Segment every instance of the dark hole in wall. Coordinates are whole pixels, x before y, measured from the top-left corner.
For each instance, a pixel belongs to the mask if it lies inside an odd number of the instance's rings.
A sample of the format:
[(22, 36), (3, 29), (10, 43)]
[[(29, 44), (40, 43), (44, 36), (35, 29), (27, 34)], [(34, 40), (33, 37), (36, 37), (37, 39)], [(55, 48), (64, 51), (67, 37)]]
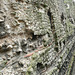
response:
[(61, 18), (63, 21), (64, 17), (64, 14), (62, 13)]
[(46, 67), (49, 65), (45, 64)]
[(25, 31), (27, 35), (27, 39), (35, 40), (37, 37), (37, 35), (34, 35), (34, 31), (31, 29), (26, 28)]
[(65, 44), (65, 39), (63, 42), (64, 46)]
[(53, 17), (52, 13), (49, 7), (47, 14), (49, 17), (50, 22), (51, 26), (51, 29), (54, 30), (55, 29)]
[(43, 65), (40, 61), (40, 63), (37, 63), (37, 70), (39, 73), (39, 75), (40, 75), (44, 72), (42, 71), (45, 71), (47, 67), (47, 64)]
[(53, 25), (51, 25), (51, 28), (54, 33), (55, 30), (55, 26)]
[(70, 30), (71, 26), (70, 28), (69, 26), (69, 32)]
[(50, 11), (50, 7), (47, 13), (47, 14), (49, 17), (50, 22), (52, 31), (54, 32), (55, 31), (55, 27), (53, 23), (54, 23), (53, 18), (52, 12)]
[(47, 14), (49, 17), (50, 22), (51, 24), (52, 17), (52, 13), (50, 11), (50, 7), (47, 13)]
[(39, 70), (43, 68), (44, 68), (43, 64), (41, 63), (37, 63), (37, 70)]
[(59, 44), (61, 48), (61, 40), (59, 43)]
[(41, 39), (43, 35), (34, 35), (34, 33), (31, 33), (32, 37), (31, 41), (32, 39), (32, 41), (35, 40)]
[(30, 29), (25, 29), (28, 39), (31, 39), (33, 42), (33, 40), (37, 40), (37, 38), (41, 38), (43, 35), (34, 35), (34, 31)]
[(36, 40), (38, 36), (36, 35), (33, 34), (35, 33), (31, 33), (32, 37), (32, 40)]
[(63, 22), (64, 18), (65, 18), (63, 13), (62, 12), (61, 18), (61, 22), (63, 25)]

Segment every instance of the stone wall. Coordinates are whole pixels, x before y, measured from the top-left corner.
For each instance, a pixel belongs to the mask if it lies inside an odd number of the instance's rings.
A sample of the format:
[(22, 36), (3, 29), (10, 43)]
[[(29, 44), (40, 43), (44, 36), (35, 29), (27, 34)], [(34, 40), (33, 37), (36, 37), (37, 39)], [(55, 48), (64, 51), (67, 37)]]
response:
[(75, 0), (0, 0), (0, 75), (69, 75), (71, 74), (72, 66), (74, 60), (75, 52), (75, 14)]

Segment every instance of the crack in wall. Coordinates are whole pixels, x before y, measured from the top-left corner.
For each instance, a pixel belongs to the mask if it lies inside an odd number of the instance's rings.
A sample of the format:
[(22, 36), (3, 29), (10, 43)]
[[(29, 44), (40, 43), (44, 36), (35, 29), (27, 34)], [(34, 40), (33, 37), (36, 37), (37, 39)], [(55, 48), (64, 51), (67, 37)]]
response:
[(57, 35), (55, 27), (54, 22), (53, 16), (51, 11), (49, 7), (49, 9), (47, 13), (49, 17), (51, 27), (51, 31), (52, 31), (55, 42), (55, 49), (54, 47), (55, 51), (59, 52), (58, 51), (60, 50), (58, 50), (58, 46)]

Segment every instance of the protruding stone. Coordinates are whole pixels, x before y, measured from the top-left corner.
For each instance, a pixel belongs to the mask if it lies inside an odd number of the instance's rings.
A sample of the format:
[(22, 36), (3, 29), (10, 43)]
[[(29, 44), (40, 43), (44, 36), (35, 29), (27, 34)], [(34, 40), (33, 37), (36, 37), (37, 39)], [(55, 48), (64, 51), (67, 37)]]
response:
[(45, 13), (44, 9), (39, 9), (39, 12), (42, 13), (40, 14)]
[(72, 1), (75, 3), (75, 0)]
[(14, 47), (12, 45), (8, 45), (7, 47), (8, 49), (12, 49)]
[(10, 29), (11, 28), (10, 25), (6, 25), (6, 27), (5, 25), (6, 29)]
[(13, 27), (15, 27), (21, 24), (16, 20), (12, 20)]
[(4, 22), (4, 18), (2, 17), (0, 17), (0, 22)]
[(3, 31), (2, 30), (1, 35), (4, 35), (6, 33)]
[(22, 49), (20, 48), (15, 52), (18, 53), (22, 52)]
[(2, 44), (0, 44), (0, 48), (2, 48)]
[(12, 57), (8, 57), (7, 60), (9, 61), (11, 58)]
[(58, 62), (59, 64), (61, 61), (61, 59), (59, 59)]
[(10, 51), (6, 53), (8, 54), (7, 55), (11, 57), (13, 57), (13, 53), (14, 52)]
[(70, 5), (68, 3), (67, 5), (67, 9), (70, 9)]
[(25, 63), (25, 61), (26, 60), (22, 59), (17, 63), (22, 67), (23, 67)]
[(6, 57), (4, 55), (2, 56), (3, 60), (6, 60)]
[(16, 15), (16, 12), (11, 12), (11, 15)]
[(20, 48), (17, 50), (20, 52), (22, 52), (22, 49)]
[(3, 13), (2, 9), (1, 11), (0, 9), (0, 13)]
[(30, 43), (29, 46), (32, 47), (35, 45), (32, 43)]
[(3, 52), (7, 51), (8, 49), (7, 50), (7, 45), (3, 44), (1, 50)]
[(49, 39), (48, 35), (47, 33), (44, 37), (43, 35), (43, 40), (47, 42)]

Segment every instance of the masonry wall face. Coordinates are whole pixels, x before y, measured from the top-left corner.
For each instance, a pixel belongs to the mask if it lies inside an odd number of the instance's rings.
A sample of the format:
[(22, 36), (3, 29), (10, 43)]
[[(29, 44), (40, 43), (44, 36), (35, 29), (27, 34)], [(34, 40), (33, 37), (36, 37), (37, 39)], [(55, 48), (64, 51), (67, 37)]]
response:
[(75, 1), (73, 0), (0, 0), (0, 75), (70, 75), (72, 71), (72, 67), (74, 62), (75, 50)]

